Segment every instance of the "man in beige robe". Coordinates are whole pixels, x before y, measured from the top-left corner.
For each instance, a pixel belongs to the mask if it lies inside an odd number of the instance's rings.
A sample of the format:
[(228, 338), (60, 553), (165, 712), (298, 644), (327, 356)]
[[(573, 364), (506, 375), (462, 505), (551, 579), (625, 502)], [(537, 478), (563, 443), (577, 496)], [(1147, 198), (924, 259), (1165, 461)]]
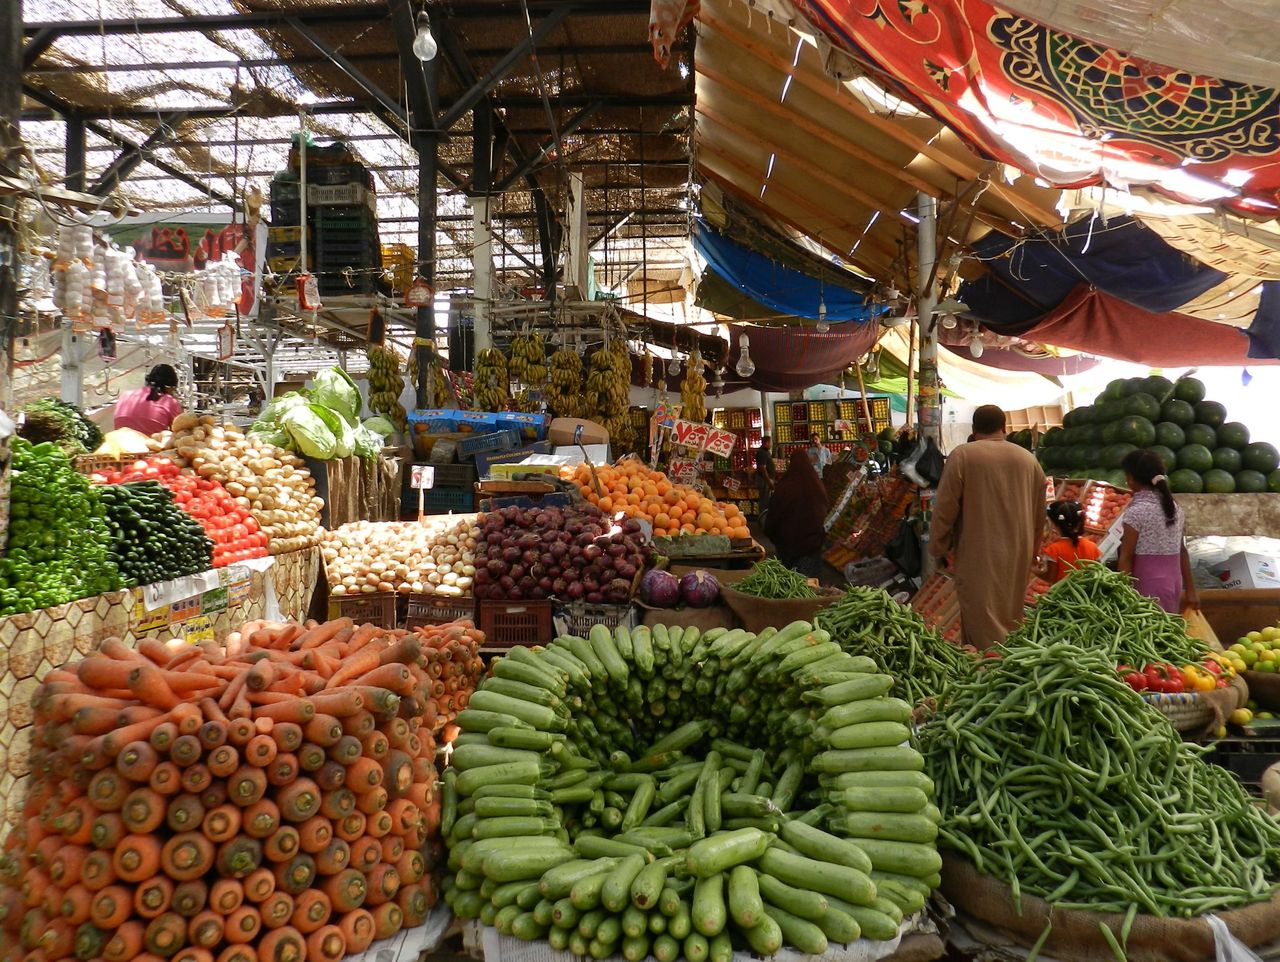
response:
[(1023, 619), (1025, 595), (1043, 536), (1045, 517), (1045, 475), (1032, 453), (1005, 440), (1005, 414), (999, 407), (988, 405), (976, 409), (973, 422), (974, 441), (957, 448), (948, 459), (937, 491), (930, 531), (930, 554), (941, 559), (954, 549), (954, 575), (965, 643), (984, 650), (1000, 643)]

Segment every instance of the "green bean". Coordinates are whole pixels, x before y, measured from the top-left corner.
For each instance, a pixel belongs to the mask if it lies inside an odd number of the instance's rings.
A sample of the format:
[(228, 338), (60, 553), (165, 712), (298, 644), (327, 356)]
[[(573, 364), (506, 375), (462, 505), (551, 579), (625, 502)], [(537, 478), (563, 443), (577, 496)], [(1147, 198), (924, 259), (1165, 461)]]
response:
[(784, 565), (776, 559), (769, 558), (756, 563), (748, 576), (733, 585), (733, 589), (741, 593), (771, 600), (812, 598), (817, 595), (804, 576)]

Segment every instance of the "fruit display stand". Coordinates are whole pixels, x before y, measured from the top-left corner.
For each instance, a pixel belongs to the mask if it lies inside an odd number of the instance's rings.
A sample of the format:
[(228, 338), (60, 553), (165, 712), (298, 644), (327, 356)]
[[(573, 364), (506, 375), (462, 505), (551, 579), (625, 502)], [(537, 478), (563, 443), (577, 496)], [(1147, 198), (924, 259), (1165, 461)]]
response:
[(20, 817), (21, 784), (30, 773), (29, 760), (33, 695), (47, 673), (95, 650), (105, 638), (118, 637), (131, 645), (146, 637), (224, 638), (246, 621), (256, 619), (307, 618), (321, 569), (320, 549), (315, 547), (220, 568), (184, 579), (110, 593), (0, 619), (0, 796), (6, 807), (0, 811), (0, 836)]
[(708, 481), (714, 497), (719, 501), (736, 503), (746, 517), (753, 518), (759, 514), (759, 505), (755, 474), (755, 453), (762, 442), (763, 428), (761, 411), (757, 408), (724, 408), (713, 412), (713, 426), (733, 433), (738, 438), (730, 457), (715, 457), (712, 462), (713, 472)]
[(886, 547), (898, 532), (899, 524), (917, 502), (916, 487), (903, 477), (889, 476), (867, 479), (851, 496), (842, 512), (829, 527), (824, 557), (833, 567), (840, 568), (849, 563), (883, 555)]

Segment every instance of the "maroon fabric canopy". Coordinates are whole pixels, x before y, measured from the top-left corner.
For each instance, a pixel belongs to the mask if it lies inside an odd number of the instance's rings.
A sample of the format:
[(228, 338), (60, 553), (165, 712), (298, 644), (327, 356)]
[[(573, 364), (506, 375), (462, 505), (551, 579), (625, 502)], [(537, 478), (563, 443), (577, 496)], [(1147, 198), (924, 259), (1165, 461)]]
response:
[(769, 391), (787, 391), (803, 389), (817, 384), (837, 382), (841, 373), (873, 347), (879, 338), (880, 326), (874, 323), (846, 322), (833, 325), (827, 333), (819, 333), (811, 327), (798, 326), (778, 327), (762, 327), (747, 325), (731, 325), (729, 369), (734, 369), (739, 359), (738, 337), (745, 332), (748, 336), (750, 356), (757, 369), (748, 380), (753, 388)]

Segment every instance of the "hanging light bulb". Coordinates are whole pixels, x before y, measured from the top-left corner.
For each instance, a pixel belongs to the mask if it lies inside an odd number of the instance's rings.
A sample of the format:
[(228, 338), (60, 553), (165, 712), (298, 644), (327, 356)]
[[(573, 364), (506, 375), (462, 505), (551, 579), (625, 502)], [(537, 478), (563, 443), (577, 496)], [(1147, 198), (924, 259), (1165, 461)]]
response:
[(818, 307), (818, 319), (816, 329), (817, 333), (825, 333), (830, 330), (830, 326), (827, 320), (827, 310), (824, 299), (820, 295), (820, 299)]
[(755, 372), (756, 367), (749, 354), (749, 339), (747, 334), (743, 333), (739, 337), (740, 358), (735, 367), (736, 371), (741, 377), (748, 378)]
[(673, 377), (676, 376), (680, 373), (680, 363), (678, 358), (673, 353), (673, 355), (667, 367), (667, 374)]
[(417, 32), (412, 45), (412, 50), (415, 56), (422, 62), (428, 62), (434, 60), (438, 51), (438, 44), (432, 33), (429, 17), (425, 8), (419, 12), (416, 23)]
[(941, 325), (944, 329), (951, 330), (956, 328), (958, 323), (955, 315), (951, 314), (944, 314), (941, 319)]
[(975, 333), (971, 338), (969, 342), (969, 350), (972, 356), (976, 359), (982, 357), (984, 352), (984, 346), (980, 337)]

